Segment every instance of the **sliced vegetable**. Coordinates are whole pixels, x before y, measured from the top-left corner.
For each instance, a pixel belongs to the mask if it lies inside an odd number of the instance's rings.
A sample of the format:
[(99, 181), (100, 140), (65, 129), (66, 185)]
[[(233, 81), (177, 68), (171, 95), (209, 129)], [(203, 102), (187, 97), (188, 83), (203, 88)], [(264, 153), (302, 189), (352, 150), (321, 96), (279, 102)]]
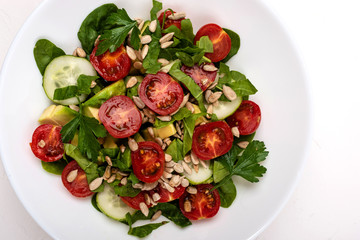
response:
[(204, 183), (208, 183), (212, 181), (213, 172), (212, 168), (209, 163), (208, 161), (207, 163), (208, 167), (205, 167), (200, 164), (198, 166), (198, 170), (196, 171), (193, 166), (194, 165), (189, 166), (191, 170), (191, 174), (190, 174), (185, 171), (183, 174), (189, 181), (190, 183), (195, 185)]
[[(200, 87), (201, 88), (203, 92), (204, 91), (214, 82), (217, 74), (217, 70), (212, 71), (208, 71), (204, 70), (205, 63), (199, 66), (197, 64), (192, 67), (188, 67), (184, 65), (181, 67), (181, 71), (182, 71), (192, 78)], [(205, 64), (209, 66), (214, 66), (214, 64), (210, 63), (211, 64)]]
[[(163, 25), (162, 29), (166, 29), (170, 27), (171, 26), (175, 26), (181, 30), (181, 21), (185, 19), (186, 18), (182, 18), (175, 20), (173, 20), (168, 18), (172, 13), (176, 13), (175, 11), (173, 12), (169, 10), (168, 9), (165, 13), (163, 12), (159, 15), (158, 20), (160, 23), (162, 27)], [(165, 18), (164, 20), (164, 16), (165, 14)]]
[(213, 114), (215, 114), (219, 120), (222, 120), (228, 117), (234, 113), (239, 107), (242, 101), (242, 97), (238, 97), (234, 100), (229, 102), (223, 101), (219, 101), (217, 106), (214, 106), (213, 109)]

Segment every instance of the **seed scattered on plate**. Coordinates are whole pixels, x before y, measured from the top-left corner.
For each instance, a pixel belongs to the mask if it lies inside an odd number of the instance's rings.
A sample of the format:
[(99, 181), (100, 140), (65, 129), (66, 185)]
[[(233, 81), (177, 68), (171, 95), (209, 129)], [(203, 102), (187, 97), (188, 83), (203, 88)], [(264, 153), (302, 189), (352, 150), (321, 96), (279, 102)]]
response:
[(95, 179), (91, 182), (90, 181), (89, 188), (92, 192), (93, 191), (97, 189), (99, 187), (100, 187), (103, 181), (103, 178), (101, 177), (99, 177)]
[(67, 176), (67, 181), (71, 183), (72, 182), (75, 180), (78, 174), (78, 169), (74, 169), (76, 170), (72, 170)]

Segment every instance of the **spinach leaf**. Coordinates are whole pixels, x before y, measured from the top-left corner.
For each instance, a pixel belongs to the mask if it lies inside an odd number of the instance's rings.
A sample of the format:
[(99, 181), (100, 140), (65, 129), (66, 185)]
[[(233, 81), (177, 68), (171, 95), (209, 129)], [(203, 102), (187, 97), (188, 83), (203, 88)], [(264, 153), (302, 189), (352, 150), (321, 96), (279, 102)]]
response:
[(78, 32), (78, 37), (81, 43), (83, 48), (87, 54), (91, 54), (92, 50), (94, 47), (94, 43), (99, 34), (102, 34), (104, 27), (105, 21), (110, 14), (117, 12), (118, 8), (115, 4), (109, 3), (111, 4), (105, 4), (99, 7), (94, 10), (84, 19)]
[(162, 215), (167, 218), (173, 222), (177, 225), (183, 228), (184, 227), (186, 227), (192, 224), (189, 219), (184, 216), (181, 211), (179, 207), (173, 202), (171, 203), (160, 203), (154, 207), (154, 212), (160, 210), (162, 211)]
[(213, 44), (211, 40), (210, 40), (208, 36), (203, 36), (199, 39), (200, 40), (196, 42), (196, 46), (200, 48), (205, 49), (203, 50), (207, 53), (213, 53)]
[(183, 147), (183, 142), (179, 139), (174, 139), (168, 147), (165, 152), (168, 154), (172, 156), (172, 160), (175, 162), (177, 162), (184, 159), (184, 156), (182, 151)]
[[(152, 9), (150, 11), (150, 16), (151, 20), (153, 20), (157, 19), (157, 14), (162, 8), (162, 3), (158, 1), (154, 0), (152, 1), (153, 5)], [(158, 24), (159, 26), (159, 23)]]
[(231, 40), (231, 48), (229, 53), (221, 62), (225, 63), (232, 57), (237, 54), (238, 51), (240, 47), (241, 43), (241, 41), (239, 35), (235, 32), (229, 29), (223, 28), (223, 29), (229, 36)]
[(192, 139), (193, 133), (195, 126), (195, 122), (198, 117), (206, 115), (206, 113), (197, 113), (199, 114), (194, 114), (188, 117), (183, 120), (184, 124), (184, 130), (183, 147), (183, 151), (182, 153), (184, 157), (187, 153), (187, 152), (191, 150), (192, 144)]
[(96, 197), (97, 193), (96, 193), (92, 196), (91, 201), (92, 205), (95, 209), (101, 213), (102, 213), (98, 206), (96, 201)]
[(185, 65), (189, 67), (190, 67), (194, 66), (194, 62), (193, 58), (189, 54), (182, 52), (176, 52), (176, 55), (181, 62)]
[(140, 189), (136, 189), (132, 187), (132, 183), (128, 182), (127, 184), (122, 186), (116, 185), (114, 187), (115, 194), (120, 195), (118, 196), (123, 196), (134, 197), (138, 195), (141, 191)]
[(154, 33), (150, 33), (152, 38), (152, 41), (148, 44), (149, 48), (148, 52), (144, 60), (143, 61), (143, 66), (146, 71), (146, 73), (152, 74), (156, 74), (161, 68), (161, 64), (157, 61), (159, 57), (161, 47), (159, 41), (159, 40), (162, 36), (161, 34), (161, 30), (159, 22), (158, 21), (157, 27)]
[(113, 165), (114, 167), (118, 167), (120, 171), (129, 171), (131, 166), (131, 150), (128, 148), (126, 148), (124, 152), (125, 153), (120, 154), (119, 152), (119, 156), (115, 159), (113, 161)]
[(161, 128), (167, 126), (171, 124), (175, 121), (179, 121), (191, 115), (191, 113), (187, 108), (183, 107), (177, 113), (173, 115), (171, 121), (162, 121), (158, 119), (156, 119), (155, 124), (154, 123), (155, 128)]
[(126, 219), (128, 226), (129, 224), (129, 229), (128, 234), (131, 235), (141, 238), (148, 236), (154, 230), (167, 223), (169, 223), (165, 221), (160, 223), (153, 223), (140, 226), (136, 227), (133, 228), (132, 225), (133, 224), (131, 216), (128, 212), (126, 215)]
[(230, 178), (222, 185), (217, 189), (219, 193), (221, 202), (221, 207), (227, 208), (231, 206), (231, 205), (235, 199), (237, 194), (236, 188), (231, 178)]
[(218, 183), (219, 182), (223, 179), (231, 173), (224, 167), (224, 166), (220, 161), (216, 161), (215, 159), (213, 167), (213, 177), (214, 183)]
[(67, 164), (67, 162), (63, 159), (53, 162), (47, 162), (41, 161), (41, 166), (42, 164), (43, 169), (50, 173), (58, 175), (61, 175), (63, 170)]
[(165, 34), (169, 33), (174, 32), (174, 36), (179, 39), (185, 39), (190, 42), (192, 43), (194, 38), (193, 28), (192, 23), (190, 20), (191, 19), (185, 19), (181, 21), (181, 30), (177, 27), (173, 25), (172, 25), (166, 29), (165, 28), (162, 32)]
[(90, 94), (91, 92), (91, 85), (92, 81), (94, 81), (100, 77), (96, 76), (90, 76), (82, 74), (78, 77), (77, 82), (78, 90), (79, 94)]
[(48, 40), (46, 39), (41, 39), (36, 42), (33, 52), (36, 63), (41, 74), (43, 75), (46, 68), (49, 63), (55, 58), (59, 56), (65, 55), (65, 52), (61, 49)]
[(128, 177), (128, 180), (132, 182), (132, 184), (135, 184), (140, 182), (140, 181), (136, 176), (133, 171), (132, 171)]

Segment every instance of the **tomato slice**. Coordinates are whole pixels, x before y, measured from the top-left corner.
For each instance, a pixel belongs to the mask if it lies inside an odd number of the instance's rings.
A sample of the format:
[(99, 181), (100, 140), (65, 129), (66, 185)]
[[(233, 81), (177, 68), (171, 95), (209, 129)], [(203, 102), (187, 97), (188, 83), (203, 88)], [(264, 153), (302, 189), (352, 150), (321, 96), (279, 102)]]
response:
[(64, 148), (60, 133), (61, 127), (48, 124), (43, 124), (36, 128), (32, 136), (32, 141), (30, 144), (31, 149), (35, 156), (45, 162), (53, 162), (59, 160), (63, 157), (64, 152)]
[(244, 100), (234, 114), (230, 116), (226, 119), (226, 121), (230, 126), (231, 127), (238, 127), (239, 131), (241, 135), (247, 135), (251, 134), (255, 132), (259, 126), (261, 119), (261, 113), (260, 109), (258, 105), (252, 101), (248, 100)]
[(144, 79), (139, 86), (139, 95), (141, 99), (145, 104), (148, 107), (153, 111), (160, 115), (166, 115), (170, 114), (174, 112), (178, 109), (180, 105), (183, 100), (184, 95), (183, 90), (178, 82), (173, 79), (167, 74), (162, 72), (158, 72), (157, 74), (148, 74)]
[[(215, 81), (215, 80), (217, 73), (217, 71), (206, 71), (202, 68), (206, 65), (204, 64), (200, 65), (202, 66), (196, 65), (192, 66), (194, 67), (189, 67), (184, 65), (181, 67), (181, 71), (182, 71), (189, 76), (199, 85), (203, 92), (204, 91)], [(211, 63), (207, 65), (213, 65), (215, 64)]]
[(213, 53), (206, 53), (205, 56), (211, 60), (213, 62), (218, 62), (222, 60), (227, 56), (230, 51), (231, 47), (231, 39), (227, 33), (219, 26), (215, 24), (207, 24), (200, 28), (196, 35), (194, 39), (194, 45), (203, 36), (208, 36), (211, 41), (212, 41), (213, 45)]
[[(169, 10), (167, 10), (165, 14), (165, 21), (163, 29), (165, 29), (173, 25), (180, 29), (181, 31), (181, 21), (186, 18), (182, 18), (177, 20), (172, 20), (167, 18), (173, 13)], [(163, 22), (164, 14), (164, 12), (163, 11), (159, 16), (158, 19), (162, 27)], [(174, 13), (176, 13), (175, 11)]]
[(231, 149), (233, 141), (233, 136), (230, 127), (223, 121), (219, 121), (215, 122), (211, 122), (206, 124), (200, 125), (195, 128), (193, 135), (192, 150), (200, 159), (205, 160), (209, 160), (217, 157), (222, 155), (226, 153)]
[(138, 132), (140, 128), (142, 123), (142, 119), (141, 114), (133, 102), (129, 97), (121, 95), (112, 97), (102, 104), (99, 110), (99, 116), (100, 120), (104, 125), (107, 130), (113, 137), (118, 138), (125, 138), (130, 136)]
[(128, 75), (131, 68), (131, 60), (127, 54), (124, 46), (122, 45), (115, 51), (111, 53), (108, 51), (100, 55), (96, 56), (96, 52), (98, 48), (98, 44), (93, 50), (90, 56), (90, 61), (95, 69), (105, 80), (110, 81), (115, 81), (123, 78)]
[(161, 147), (157, 143), (149, 141), (143, 142), (138, 142), (138, 150), (131, 152), (131, 157), (133, 170), (136, 177), (140, 180), (147, 183), (151, 183), (157, 181), (162, 176), (164, 169), (165, 155)]
[[(212, 192), (211, 189), (214, 187), (210, 184), (201, 184), (196, 186), (197, 190), (197, 194), (191, 194), (186, 192), (180, 197), (179, 202), (180, 208), (185, 217), (191, 220), (199, 220), (214, 217), (219, 210), (220, 206), (220, 196), (217, 190), (215, 188)], [(192, 208), (187, 209), (184, 205), (186, 201), (190, 202)], [(189, 210), (191, 211), (184, 211)]]
[[(131, 207), (135, 209), (140, 210), (140, 203), (143, 202), (146, 204), (145, 197), (145, 191), (141, 191), (139, 194), (134, 197), (124, 197), (120, 196), (124, 203)], [(148, 208), (152, 207), (152, 204), (146, 206), (150, 207)]]
[(185, 191), (185, 188), (180, 185), (177, 187), (175, 187), (175, 191), (171, 193), (166, 189), (160, 186), (160, 183), (156, 188), (150, 191), (149, 192), (151, 196), (155, 193), (157, 193), (160, 195), (160, 199), (156, 202), (164, 203), (165, 202), (169, 202), (177, 199), (181, 197)]
[[(94, 193), (89, 189), (89, 185), (87, 179), (86, 174), (84, 171), (78, 164), (75, 160), (73, 160), (66, 165), (63, 171), (61, 176), (63, 184), (65, 187), (73, 196), (78, 197), (87, 197), (92, 195)], [(67, 177), (72, 170), (77, 170), (77, 175), (75, 179), (71, 182), (67, 181)]]

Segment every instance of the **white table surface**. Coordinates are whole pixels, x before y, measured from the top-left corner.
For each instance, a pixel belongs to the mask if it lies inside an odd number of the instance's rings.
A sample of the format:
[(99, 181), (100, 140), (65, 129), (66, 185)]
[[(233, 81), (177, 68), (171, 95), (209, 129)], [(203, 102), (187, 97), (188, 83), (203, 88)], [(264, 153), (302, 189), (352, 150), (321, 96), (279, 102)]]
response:
[[(360, 2), (356, 0), (303, 0), (299, 1), (277, 0), (268, 0), (266, 4), (277, 14), (291, 34), (299, 49), (308, 72), (311, 83), (311, 90), (313, 97), (314, 121), (314, 130), (311, 145), (311, 149), (301, 178), (291, 198), (282, 211), (273, 222), (257, 239), (262, 240), (303, 240), (342, 239), (351, 240), (360, 239), (360, 159), (359, 142), (360, 130), (360, 93)], [(0, 239), (51, 239), (49, 235), (43, 231), (27, 212), (18, 199), (10, 185), (2, 165), (0, 163)], [(0, 0), (0, 67), (3, 62), (9, 47), (16, 34), (26, 19), (42, 0)]]

